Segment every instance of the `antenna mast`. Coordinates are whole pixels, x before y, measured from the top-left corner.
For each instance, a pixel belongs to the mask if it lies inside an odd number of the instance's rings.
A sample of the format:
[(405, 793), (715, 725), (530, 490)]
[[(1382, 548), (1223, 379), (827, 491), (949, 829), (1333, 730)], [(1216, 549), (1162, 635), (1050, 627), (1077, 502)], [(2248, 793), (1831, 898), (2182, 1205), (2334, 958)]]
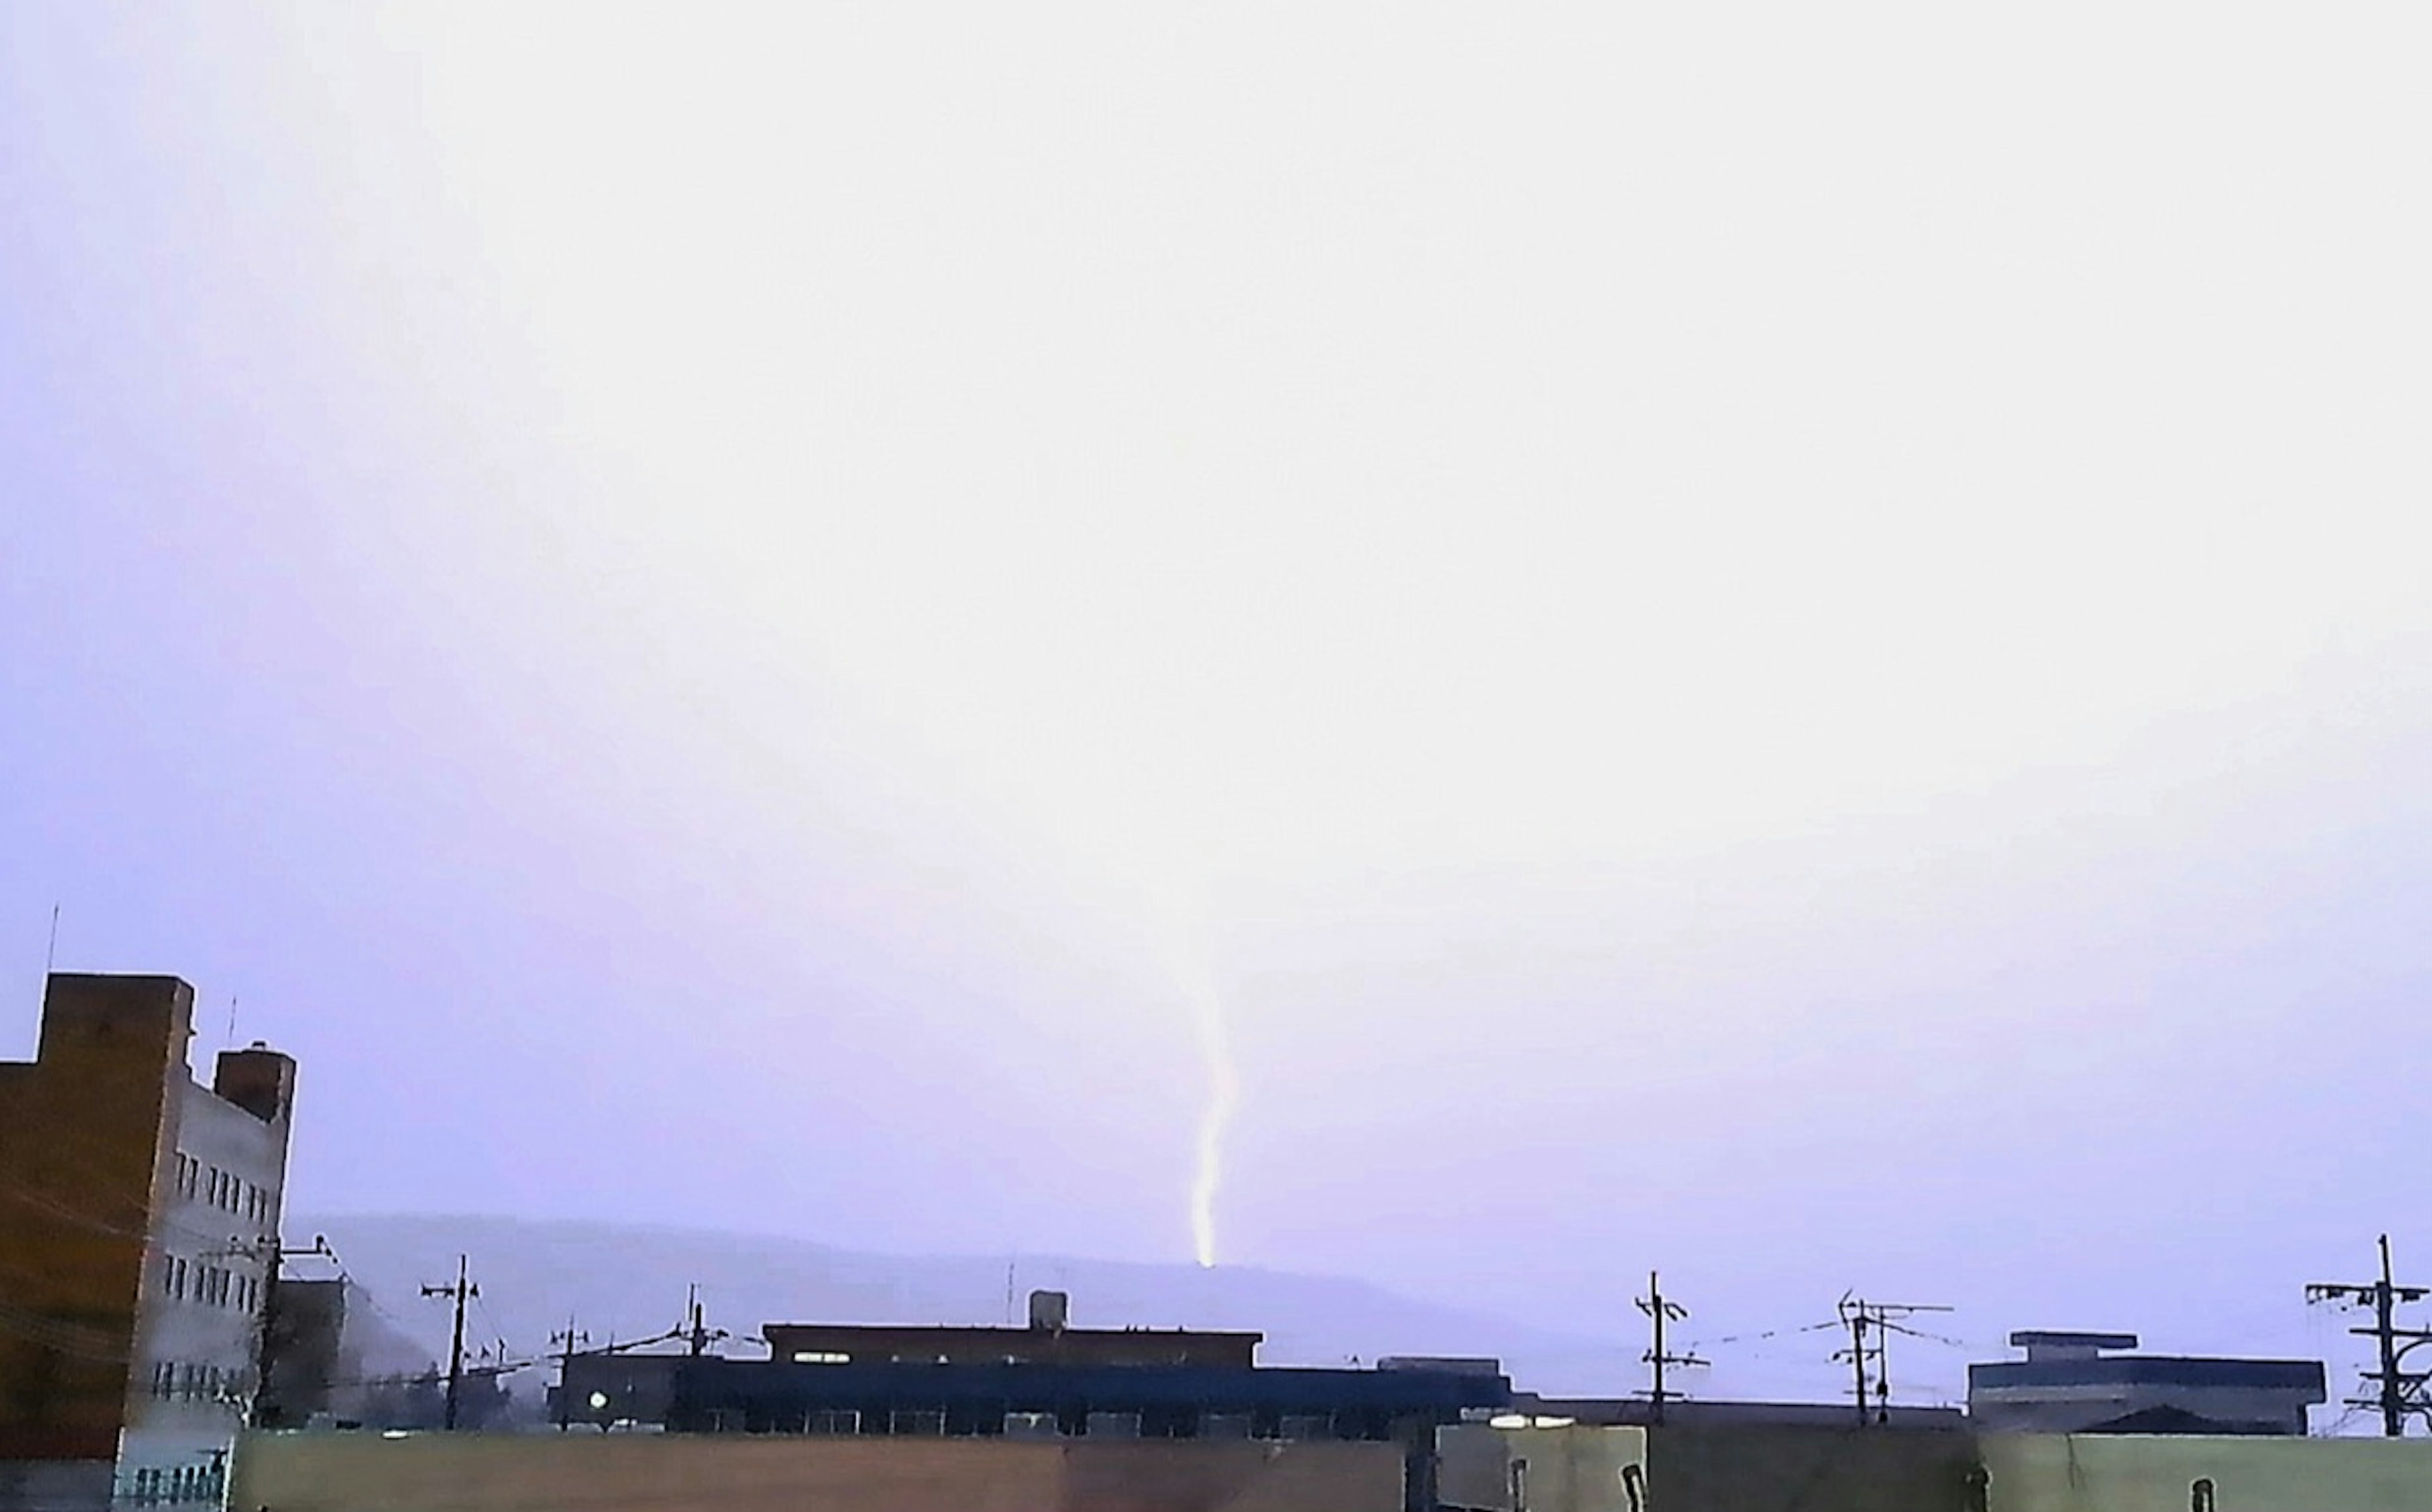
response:
[[(1835, 1361), (1847, 1359), (1852, 1367), (1854, 1394), (1859, 1425), (1888, 1424), (1889, 1396), (1887, 1337), (1892, 1332), (1909, 1332), (1899, 1327), (1899, 1320), (1919, 1313), (1953, 1311), (1949, 1305), (1869, 1302), (1851, 1294), (1846, 1294), (1838, 1305), (1839, 1321), (1850, 1332), (1850, 1347), (1834, 1352)], [(1876, 1403), (1870, 1414), (1867, 1400), (1869, 1392), (1867, 1367), (1870, 1362), (1876, 1368), (1872, 1388)], [(1871, 1344), (1868, 1340), (1868, 1330), (1874, 1331)]]

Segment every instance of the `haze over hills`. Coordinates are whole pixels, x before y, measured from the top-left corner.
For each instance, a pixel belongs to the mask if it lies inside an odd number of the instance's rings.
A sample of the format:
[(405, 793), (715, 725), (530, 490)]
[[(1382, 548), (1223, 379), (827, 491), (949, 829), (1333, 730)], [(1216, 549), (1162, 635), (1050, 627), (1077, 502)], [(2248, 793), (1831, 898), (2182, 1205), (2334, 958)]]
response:
[[(1334, 1366), (1395, 1354), (1495, 1355), (1529, 1390), (1617, 1393), (1636, 1385), (1638, 1342), (1552, 1334), (1483, 1313), (1409, 1299), (1354, 1280), (1243, 1268), (1106, 1262), (1065, 1257), (903, 1256), (863, 1252), (795, 1238), (642, 1225), (484, 1217), (342, 1215), (288, 1219), (290, 1244), (325, 1235), (350, 1275), (370, 1291), (376, 1312), (437, 1357), (447, 1349), (451, 1318), (445, 1300), (424, 1300), (420, 1287), (452, 1281), (462, 1252), (481, 1291), (468, 1317), (468, 1345), (506, 1343), (509, 1358), (536, 1356), (571, 1320), (596, 1343), (664, 1335), (681, 1322), (688, 1286), (700, 1285), (708, 1327), (728, 1332), (727, 1352), (755, 1355), (760, 1326), (779, 1320), (982, 1324), (1006, 1322), (1009, 1263), (1017, 1315), (1030, 1288), (1068, 1290), (1076, 1326), (1246, 1329), (1264, 1333), (1264, 1364)], [(539, 1377), (525, 1375), (515, 1386), (532, 1391)]]

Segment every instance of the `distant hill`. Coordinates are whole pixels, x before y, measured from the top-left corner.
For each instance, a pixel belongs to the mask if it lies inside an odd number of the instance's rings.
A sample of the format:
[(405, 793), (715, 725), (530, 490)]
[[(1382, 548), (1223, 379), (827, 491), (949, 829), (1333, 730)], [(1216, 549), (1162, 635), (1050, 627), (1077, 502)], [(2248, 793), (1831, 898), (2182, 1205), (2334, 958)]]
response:
[[(765, 1322), (796, 1320), (984, 1324), (1007, 1320), (1005, 1258), (880, 1255), (782, 1237), (664, 1227), (484, 1217), (337, 1215), (289, 1219), (290, 1244), (325, 1235), (353, 1278), (369, 1290), (379, 1314), (433, 1355), (445, 1352), (450, 1321), (447, 1302), (422, 1298), (420, 1287), (453, 1281), (458, 1253), (467, 1254), (481, 1295), (470, 1315), (468, 1344), (506, 1342), (511, 1357), (539, 1355), (570, 1319), (596, 1343), (657, 1336), (680, 1325), (688, 1285), (700, 1285), (708, 1326), (730, 1333), (723, 1352), (752, 1358), (763, 1352), (754, 1336)], [(1556, 1336), (1487, 1315), (1410, 1300), (1353, 1280), (1243, 1268), (1140, 1264), (1029, 1255), (1013, 1262), (1016, 1317), (1030, 1288), (1068, 1290), (1074, 1325), (1257, 1329), (1267, 1336), (1260, 1360), (1275, 1365), (1338, 1365), (1394, 1354), (1496, 1356), (1530, 1390), (1626, 1392), (1637, 1370), (1635, 1345)]]

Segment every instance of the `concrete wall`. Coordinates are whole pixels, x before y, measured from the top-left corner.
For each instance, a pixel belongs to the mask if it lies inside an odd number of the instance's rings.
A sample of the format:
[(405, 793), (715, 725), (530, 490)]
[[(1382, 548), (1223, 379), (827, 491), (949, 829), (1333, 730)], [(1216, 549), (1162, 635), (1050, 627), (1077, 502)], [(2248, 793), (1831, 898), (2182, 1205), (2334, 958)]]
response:
[(2432, 1507), (2432, 1440), (1987, 1435), (1976, 1442), (1990, 1479), (1990, 1512), (2189, 1512), (2193, 1482), (2209, 1477), (2218, 1512), (2420, 1512)]
[[(156, 1195), (155, 1244), (138, 1319), (128, 1416), (117, 1454), (123, 1491), (226, 1461), (256, 1385), (270, 1272), (276, 1252), (288, 1143), (287, 1118), (268, 1123), (180, 1075), (171, 1141), (170, 1179)], [(224, 1301), (203, 1296), (204, 1278), (212, 1269), (228, 1273)], [(235, 1185), (224, 1202), (212, 1201), (211, 1173), (221, 1172)], [(166, 1267), (182, 1261), (185, 1292), (174, 1295), (166, 1285)], [(182, 1191), (175, 1176), (180, 1155), (193, 1162), (193, 1192)], [(260, 1208), (248, 1201), (253, 1192), (264, 1199)]]
[(1646, 1501), (1647, 1430), (1634, 1427), (1591, 1427), (1501, 1430), (1478, 1423), (1442, 1428), (1438, 1434), (1438, 1500), (1443, 1506), (1486, 1512), (1643, 1512), (1630, 1496), (1634, 1482), (1639, 1503)]
[(1273, 1444), (1192, 1442), (1075, 1444), (994, 1440), (652, 1436), (420, 1434), (395, 1439), (362, 1434), (249, 1434), (240, 1445), (229, 1505), (254, 1512), (521, 1512), (577, 1507), (640, 1512), (1398, 1512), (1402, 1505), (1403, 1451), (1387, 1443)]
[[(1439, 1495), (1444, 1505), (1492, 1512), (1753, 1512), (1766, 1508), (1799, 1508), (1802, 1512), (1970, 1512), (1970, 1476), (1978, 1465), (1974, 1439), (1966, 1433), (1770, 1425), (1498, 1429), (1467, 1423), (1439, 1432)], [(1528, 1462), (1522, 1500), (1514, 1500), (1510, 1470), (1520, 1460)], [(1634, 1487), (1626, 1471), (1642, 1467), (1644, 1479)]]
[(1836, 1428), (1793, 1426), (1714, 1428), (1666, 1426), (1650, 1432), (1648, 1449), (1649, 1504), (1660, 1512), (1736, 1512), (1740, 1509), (1796, 1506), (1810, 1512), (1965, 1512), (1971, 1471), (1977, 1467), (1976, 1441), (1967, 1433), (1889, 1431), (1851, 1426)]

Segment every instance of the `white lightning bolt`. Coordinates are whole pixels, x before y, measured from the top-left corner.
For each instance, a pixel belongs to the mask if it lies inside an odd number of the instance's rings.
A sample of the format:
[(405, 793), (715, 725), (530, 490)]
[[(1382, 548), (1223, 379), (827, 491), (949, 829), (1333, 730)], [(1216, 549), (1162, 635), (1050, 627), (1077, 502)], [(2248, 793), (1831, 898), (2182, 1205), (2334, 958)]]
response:
[(1223, 1000), (1210, 973), (1196, 977), (1189, 993), (1194, 1031), (1208, 1076), (1208, 1099), (1201, 1115), (1196, 1144), (1196, 1166), (1191, 1193), (1191, 1222), (1197, 1262), (1205, 1268), (1216, 1265), (1215, 1201), (1221, 1186), (1224, 1139), (1238, 1102), (1239, 1083)]

